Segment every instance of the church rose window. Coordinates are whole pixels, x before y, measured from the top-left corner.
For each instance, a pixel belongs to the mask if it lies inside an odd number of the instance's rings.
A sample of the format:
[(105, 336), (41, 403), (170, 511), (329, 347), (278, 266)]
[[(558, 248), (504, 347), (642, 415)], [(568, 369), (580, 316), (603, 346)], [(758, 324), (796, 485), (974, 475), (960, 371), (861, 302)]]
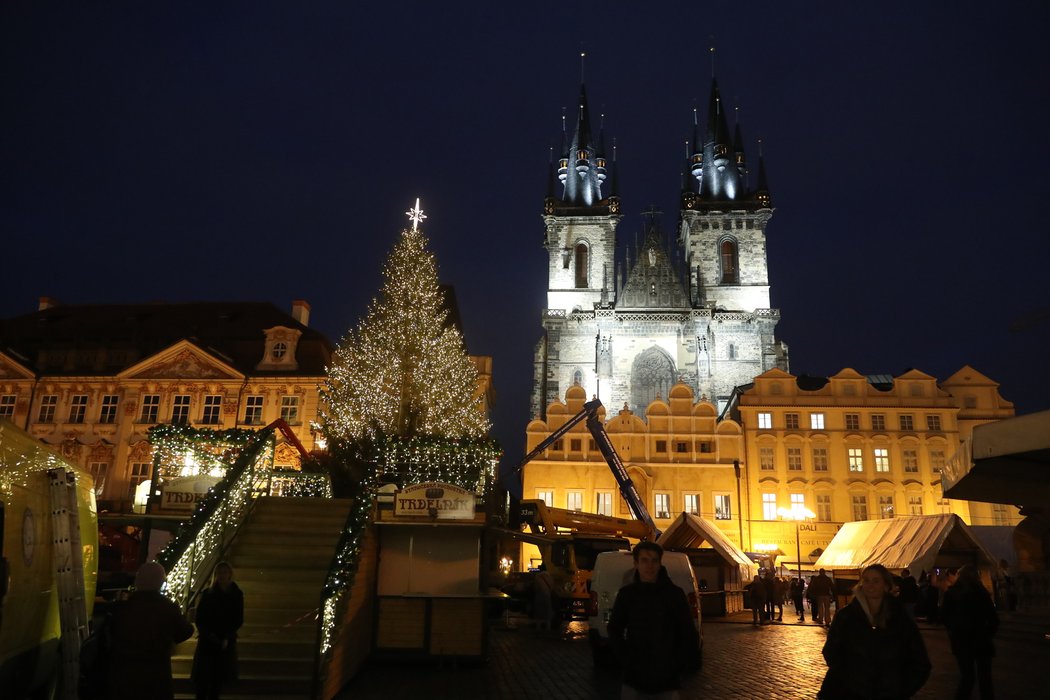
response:
[(658, 397), (667, 398), (675, 379), (675, 372), (673, 362), (658, 348), (653, 347), (638, 355), (633, 363), (631, 373), (631, 402), (633, 409), (641, 413)]

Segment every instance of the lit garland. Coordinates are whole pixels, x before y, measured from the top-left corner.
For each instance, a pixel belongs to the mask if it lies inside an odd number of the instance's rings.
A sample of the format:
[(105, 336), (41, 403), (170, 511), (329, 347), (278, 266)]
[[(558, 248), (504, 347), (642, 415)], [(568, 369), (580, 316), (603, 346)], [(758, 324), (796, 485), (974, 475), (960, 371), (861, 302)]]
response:
[(159, 424), (147, 430), (147, 437), (153, 449), (154, 457), (158, 456), (162, 479), (178, 476), (188, 454), (192, 456), (193, 463), (205, 472), (217, 469), (224, 473), (226, 468), (233, 463), (244, 448), (260, 436), (260, 432), (249, 429), (237, 429), (216, 430), (205, 428), (193, 428), (187, 425), (171, 424)]
[(409, 438), (380, 438), (373, 442), (371, 448), (371, 459), (376, 465), (378, 474), (403, 486), (410, 484), (436, 481), (451, 484), (481, 494), (486, 493), (494, 480), (500, 452), (498, 445), (494, 440), (468, 439), (451, 440), (426, 436), (417, 436)]

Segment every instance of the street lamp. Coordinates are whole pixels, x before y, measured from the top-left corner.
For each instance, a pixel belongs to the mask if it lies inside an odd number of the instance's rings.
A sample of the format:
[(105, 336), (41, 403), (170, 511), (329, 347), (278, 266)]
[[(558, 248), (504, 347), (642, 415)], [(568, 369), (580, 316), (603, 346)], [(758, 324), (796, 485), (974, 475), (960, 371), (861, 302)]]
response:
[(802, 579), (801, 562), (800, 531), (801, 523), (807, 520), (815, 518), (815, 514), (799, 503), (794, 503), (790, 509), (786, 508), (779, 508), (777, 512), (779, 516), (787, 520), (793, 520), (796, 524), (796, 539), (797, 557), (798, 579)]

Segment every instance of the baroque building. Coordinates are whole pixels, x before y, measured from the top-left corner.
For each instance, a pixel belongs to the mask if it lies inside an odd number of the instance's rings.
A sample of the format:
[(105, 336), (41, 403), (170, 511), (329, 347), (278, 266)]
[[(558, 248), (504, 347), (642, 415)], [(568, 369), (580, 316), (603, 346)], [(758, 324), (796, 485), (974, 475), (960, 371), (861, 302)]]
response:
[(770, 307), (765, 235), (773, 211), (761, 158), (756, 183), (751, 186), (740, 128), (731, 137), (717, 84), (712, 84), (707, 120), (703, 126), (694, 112), (693, 144), (684, 175), (677, 246), (669, 250), (651, 216), (642, 245), (618, 255), (617, 230), (623, 216), (615, 180), (615, 154), (608, 160), (604, 132), (592, 133), (585, 88), (581, 86), (576, 124), (571, 137), (564, 131), (564, 146), (556, 167), (552, 162), (543, 215), (548, 263), (547, 307), (543, 313), (544, 334), (535, 351), (532, 414), (542, 417), (548, 405), (576, 384), (611, 407), (624, 405), (640, 416), (654, 399), (667, 398), (671, 387), (681, 381), (722, 410), (735, 388), (772, 367), (788, 368), (787, 347), (774, 336), (780, 312)]
[[(267, 303), (233, 303), (211, 302), (173, 304), (59, 305), (44, 297), (37, 312), (0, 321), (0, 419), (6, 419), (93, 473), (101, 509), (129, 512), (137, 485), (151, 477), (152, 453), (146, 430), (161, 422), (217, 429), (261, 427), (283, 418), (308, 451), (322, 447), (311, 425), (318, 413), (318, 387), (322, 383), (333, 347), (326, 337), (308, 326), (310, 307), (306, 301), (294, 301), (290, 315)], [(275, 454), (275, 466), (299, 467), (300, 457), (295, 446), (280, 440)]]

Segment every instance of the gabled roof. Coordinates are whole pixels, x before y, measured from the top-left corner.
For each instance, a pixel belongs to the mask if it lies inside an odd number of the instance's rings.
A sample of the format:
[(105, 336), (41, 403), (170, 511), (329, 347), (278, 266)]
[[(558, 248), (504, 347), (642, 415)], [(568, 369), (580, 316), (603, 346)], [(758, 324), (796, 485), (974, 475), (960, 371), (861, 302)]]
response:
[(717, 552), (728, 564), (738, 566), (743, 580), (751, 579), (757, 568), (748, 556), (742, 551), (726, 536), (716, 524), (702, 517), (693, 514), (682, 512), (658, 538), (658, 544), (667, 549), (699, 549), (705, 543)]
[(617, 309), (633, 308), (659, 309), (657, 308), (678, 309), (690, 308), (691, 304), (688, 294), (662, 245), (661, 239), (655, 227), (650, 228), (642, 248), (628, 273), (623, 289), (618, 292), (616, 303)]

